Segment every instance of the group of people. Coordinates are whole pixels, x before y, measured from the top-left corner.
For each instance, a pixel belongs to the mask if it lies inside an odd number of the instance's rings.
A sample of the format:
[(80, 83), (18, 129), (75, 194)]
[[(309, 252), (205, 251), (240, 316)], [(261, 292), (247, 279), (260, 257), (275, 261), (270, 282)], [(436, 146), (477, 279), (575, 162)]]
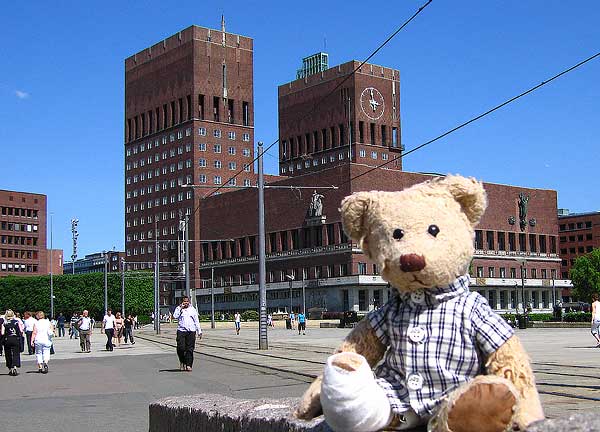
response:
[(52, 339), (55, 334), (55, 326), (45, 315), (44, 311), (39, 311), (35, 313), (29, 312), (24, 312), (24, 319), (21, 319), (20, 315), (9, 308), (0, 319), (0, 354), (4, 351), (6, 365), (9, 370), (9, 375), (14, 376), (19, 375), (19, 370), (21, 366), (21, 354), (27, 346), (29, 356), (35, 353), (39, 373), (47, 374), (49, 369), (48, 367), (52, 346)]
[(289, 316), (290, 321), (291, 325), (291, 329), (293, 330), (297, 328), (299, 336), (301, 334), (304, 335), (306, 334), (306, 317), (304, 313), (300, 312), (296, 314), (292, 311)]
[(124, 338), (124, 343), (127, 344), (129, 340), (132, 346), (135, 343), (133, 335), (133, 330), (136, 326), (137, 321), (137, 317), (134, 318), (130, 313), (126, 318), (122, 317), (121, 312), (117, 312), (114, 316), (112, 313), (112, 309), (108, 309), (102, 321), (101, 331), (107, 336), (106, 349), (108, 351), (113, 351), (115, 345), (120, 346)]

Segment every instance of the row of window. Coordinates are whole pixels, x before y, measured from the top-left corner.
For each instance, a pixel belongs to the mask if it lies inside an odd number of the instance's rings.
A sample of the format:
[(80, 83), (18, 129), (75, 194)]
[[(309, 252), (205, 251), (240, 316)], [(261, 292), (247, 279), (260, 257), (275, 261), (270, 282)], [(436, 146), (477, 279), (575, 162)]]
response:
[(587, 229), (592, 228), (592, 221), (586, 221), (582, 222), (573, 222), (566, 224), (559, 224), (559, 232), (567, 231), (586, 228)]
[[(338, 126), (334, 126), (300, 136), (292, 137), (281, 140), (280, 153), (283, 160), (289, 160), (304, 155), (344, 146), (349, 145), (347, 134), (347, 124), (340, 123)], [(389, 137), (387, 125), (381, 125), (380, 129), (381, 133), (377, 136), (377, 125), (371, 122), (369, 125), (370, 144), (375, 145), (379, 144), (385, 146), (389, 145), (394, 148), (400, 147), (398, 131), (396, 127), (391, 127), (391, 143)], [(359, 143), (365, 143), (365, 122), (359, 121)], [(355, 143), (354, 122), (350, 122), (350, 142)], [(376, 141), (379, 137), (379, 143)]]
[(548, 279), (549, 277), (556, 280), (557, 271), (554, 269), (540, 269), (539, 271), (535, 268), (528, 269), (524, 267), (520, 269), (522, 272), (517, 273), (517, 268), (513, 267), (508, 268), (508, 274), (507, 272), (507, 268), (503, 267), (496, 268), (494, 267), (487, 267), (487, 272), (483, 266), (477, 266), (475, 275), (470, 275), (473, 276), (483, 278), (483, 277), (494, 278), (510, 278), (514, 279), (518, 278), (541, 279)]
[(0, 263), (0, 271), (5, 272), (11, 272), (32, 273), (36, 273), (38, 270), (38, 266), (33, 264), (13, 263)]
[(589, 245), (587, 246), (578, 246), (577, 250), (575, 247), (571, 247), (568, 249), (564, 248), (560, 249), (561, 256), (562, 255), (567, 255), (567, 253), (571, 254), (582, 253), (589, 253), (593, 251), (593, 246)]
[(24, 224), (9, 222), (2, 221), (0, 224), (0, 229), (6, 231), (11, 231), (34, 232), (38, 232), (38, 225), (30, 224)]
[[(131, 146), (127, 147), (126, 152), (127, 157), (148, 151), (149, 151), (153, 148), (158, 148), (161, 141), (164, 146), (169, 142), (174, 142), (184, 138), (184, 131), (182, 130), (163, 136), (159, 140), (159, 138)], [(207, 136), (207, 129), (201, 126), (198, 130), (198, 136)], [(217, 138), (221, 138), (222, 134), (221, 129), (213, 129), (213, 137)], [(227, 135), (230, 140), (236, 140), (236, 131), (228, 131)], [(242, 141), (246, 142), (250, 141), (250, 133), (242, 133)], [(192, 132), (192, 128), (187, 128), (185, 131), (185, 137), (191, 136)], [(190, 152), (191, 149), (191, 144), (186, 144), (185, 149)], [(179, 146), (178, 149), (178, 154), (183, 154), (183, 147)], [(172, 152), (171, 156), (175, 155), (172, 148)]]
[[(164, 205), (172, 204), (178, 202), (183, 202), (181, 201), (192, 199), (193, 195), (192, 191), (188, 191), (184, 194), (185, 193), (181, 192), (176, 195), (174, 194), (170, 195), (170, 197), (164, 196), (161, 198), (157, 198), (153, 200), (149, 200), (145, 202), (140, 202), (139, 207), (141, 211), (155, 207), (159, 207), (161, 204)], [(127, 219), (126, 226), (129, 227), (134, 226), (138, 226), (138, 219), (134, 217), (133, 221)], [(140, 218), (140, 224), (142, 225), (145, 223), (144, 218)], [(136, 204), (134, 204), (134, 212), (136, 211), (135, 209)], [(131, 206), (127, 206), (128, 209), (131, 209)]]
[[(205, 96), (199, 93), (196, 107), (192, 107), (192, 95), (188, 95), (184, 98), (179, 98), (156, 108), (127, 119), (126, 126), (126, 136), (128, 142), (190, 120), (195, 116), (201, 120), (205, 120)], [(236, 124), (236, 117), (237, 105), (234, 99), (227, 99), (227, 105), (223, 107), (219, 96), (213, 96), (212, 114), (208, 119), (219, 122), (223, 116), (229, 124)], [(249, 126), (250, 120), (249, 103), (242, 100), (240, 116), (242, 120), (242, 125)]]
[[(557, 253), (556, 236), (550, 236), (544, 235), (496, 231), (485, 231), (485, 237), (483, 230), (476, 230), (475, 235), (475, 249), (480, 250), (517, 251), (538, 253)], [(549, 237), (549, 249), (547, 245)]]
[[(488, 300), (488, 302), (493, 309), (514, 309), (517, 305), (517, 294), (515, 290), (501, 290), (498, 292), (494, 289), (487, 291), (487, 296), (485, 291), (479, 289), (478, 293)], [(552, 298), (552, 294), (551, 290), (525, 290), (525, 304), (534, 309), (547, 309), (551, 307)]]
[(29, 259), (34, 259), (34, 260), (38, 259), (38, 250), (31, 250), (9, 249), (0, 249), (0, 256), (3, 258)]
[[(207, 160), (202, 158), (198, 160), (198, 166), (201, 168), (206, 168), (207, 166)], [(233, 161), (229, 162), (228, 163), (228, 169), (231, 170), (236, 170), (237, 168), (237, 162)], [(214, 160), (213, 163), (213, 167), (216, 169), (221, 169), (222, 167), (222, 162), (219, 160)], [(245, 172), (249, 172), (251, 171), (250, 166), (249, 164), (244, 164), (244, 170)]]
[(34, 209), (19, 208), (13, 207), (2, 206), (0, 210), (0, 214), (3, 216), (7, 216), (22, 217), (37, 219), (38, 217), (38, 210)]
[(38, 242), (38, 239), (34, 237), (19, 236), (5, 235), (0, 235), (0, 244), (11, 244), (18, 245), (37, 246)]
[(560, 236), (560, 242), (563, 243), (567, 242), (568, 237), (568, 241), (572, 242), (577, 241), (584, 241), (584, 239), (590, 241), (588, 240), (593, 240), (593, 236), (592, 233), (586, 233), (584, 238), (583, 234), (564, 236)]
[(308, 168), (312, 165), (313, 166), (317, 166), (320, 164), (325, 165), (328, 161), (332, 163), (338, 160), (344, 160), (347, 154), (351, 154), (351, 152), (341, 152), (337, 154), (337, 158), (336, 160), (336, 155), (329, 155), (329, 157), (323, 156), (319, 161), (319, 158), (314, 158), (308, 159), (303, 162), (292, 163), (288, 167), (284, 166), (281, 167), (281, 173), (286, 173), (288, 172), (293, 173), (295, 169), (299, 171), (304, 168)]

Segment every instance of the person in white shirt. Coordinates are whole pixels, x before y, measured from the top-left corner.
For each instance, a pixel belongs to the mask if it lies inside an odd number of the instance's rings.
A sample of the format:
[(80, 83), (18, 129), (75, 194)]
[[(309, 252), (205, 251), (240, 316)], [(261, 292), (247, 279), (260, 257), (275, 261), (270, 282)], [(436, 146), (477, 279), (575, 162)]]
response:
[(33, 332), (34, 326), (37, 320), (33, 317), (31, 312), (25, 312), (24, 315), (25, 321), (24, 319), (24, 324), (26, 339), (28, 350), (28, 355), (34, 354), (34, 350), (31, 337)]
[(102, 324), (102, 330), (105, 334), (107, 338), (106, 349), (108, 351), (113, 351), (114, 347), (112, 342), (114, 334), (115, 322), (115, 317), (112, 313), (111, 309), (108, 309), (106, 314), (103, 319)]
[(591, 333), (595, 338), (597, 343), (596, 347), (600, 347), (600, 306), (599, 295), (595, 292), (592, 296), (592, 308)]
[(46, 374), (48, 371), (48, 365), (50, 357), (50, 349), (52, 345), (52, 337), (54, 333), (54, 329), (50, 321), (46, 319), (43, 310), (36, 313), (37, 321), (35, 323), (31, 338), (31, 345), (35, 348), (35, 352), (38, 366), (38, 372)]
[(199, 323), (197, 310), (191, 305), (188, 297), (183, 297), (182, 303), (174, 310), (173, 317), (178, 320), (177, 334), (176, 338), (177, 346), (177, 352), (180, 363), (180, 370), (185, 371), (192, 371), (194, 349), (197, 335), (200, 340), (202, 337), (202, 331)]
[(84, 310), (81, 316), (77, 322), (77, 326), (79, 330), (81, 352), (91, 353), (91, 340), (92, 324), (92, 320), (88, 317), (89, 313), (88, 310)]
[(236, 332), (236, 335), (239, 335), (241, 326), (241, 314), (240, 316), (239, 312), (236, 312), (234, 316), (234, 320)]

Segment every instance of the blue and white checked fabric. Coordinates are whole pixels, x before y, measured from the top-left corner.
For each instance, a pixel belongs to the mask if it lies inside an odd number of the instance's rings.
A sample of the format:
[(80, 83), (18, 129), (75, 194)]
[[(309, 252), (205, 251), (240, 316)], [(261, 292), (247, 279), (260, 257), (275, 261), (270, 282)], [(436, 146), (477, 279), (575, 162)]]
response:
[(432, 415), (443, 398), (463, 383), (482, 373), (486, 359), (513, 335), (513, 330), (501, 317), (494, 313), (484, 298), (476, 292), (468, 292), (469, 277), (465, 274), (446, 287), (429, 289), (412, 293), (395, 293), (383, 307), (368, 314), (367, 318), (380, 341), (389, 347), (375, 371), (378, 383), (386, 392), (393, 411), (399, 414), (412, 409), (420, 416), (427, 417)]

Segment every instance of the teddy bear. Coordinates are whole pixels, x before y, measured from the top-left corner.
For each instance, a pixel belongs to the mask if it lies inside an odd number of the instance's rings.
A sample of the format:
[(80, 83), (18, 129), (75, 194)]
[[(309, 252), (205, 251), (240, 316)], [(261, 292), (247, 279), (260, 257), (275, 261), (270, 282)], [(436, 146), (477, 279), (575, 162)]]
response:
[(327, 361), (323, 374), (313, 382), (302, 398), (294, 414), (300, 419), (311, 419), (323, 413), (327, 424), (336, 432), (365, 432), (422, 428), (435, 432), (500, 432), (508, 430), (525, 430), (529, 424), (544, 417), (529, 359), (513, 329), (493, 311), (484, 298), (476, 292), (470, 292), (468, 271), (474, 252), (474, 228), (479, 222), (487, 206), (486, 194), (482, 184), (476, 180), (455, 175), (434, 178), (401, 191), (392, 192), (376, 191), (355, 193), (343, 200), (340, 208), (344, 232), (359, 244), (364, 254), (379, 266), (381, 276), (392, 288), (388, 302), (361, 320)]

